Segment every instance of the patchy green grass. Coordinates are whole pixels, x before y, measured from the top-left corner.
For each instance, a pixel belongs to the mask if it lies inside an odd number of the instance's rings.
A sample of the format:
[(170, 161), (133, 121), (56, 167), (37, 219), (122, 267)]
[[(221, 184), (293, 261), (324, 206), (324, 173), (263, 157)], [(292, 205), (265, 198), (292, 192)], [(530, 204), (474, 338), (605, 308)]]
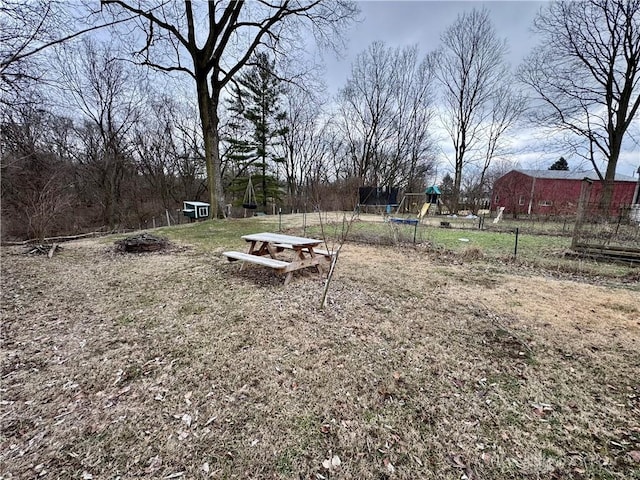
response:
[[(440, 228), (438, 220), (430, 219), (417, 226), (385, 223), (380, 215), (361, 215), (353, 220), (350, 212), (325, 213), (319, 214), (269, 216), (224, 220), (212, 220), (155, 229), (154, 233), (210, 253), (215, 253), (231, 249), (245, 250), (246, 244), (240, 239), (242, 235), (263, 231), (276, 231), (325, 239), (329, 248), (335, 248), (339, 239), (346, 234), (349, 241), (385, 245), (404, 245), (411, 244), (444, 255), (458, 255), (461, 261), (483, 260), (487, 262), (516, 263), (524, 267), (543, 268), (552, 272), (610, 278), (637, 278), (637, 268), (624, 265), (586, 259), (565, 257), (571, 243), (566, 222), (524, 222), (520, 220), (508, 220), (501, 223), (499, 230), (477, 230), (477, 220), (457, 219), (447, 219), (460, 228)], [(515, 227), (520, 227), (516, 252)], [(127, 235), (121, 235), (114, 238), (122, 238)], [(539, 226), (546, 227), (540, 231)]]
[[(348, 237), (350, 241), (384, 245), (415, 245), (419, 248), (425, 248), (441, 255), (455, 254), (462, 261), (482, 260), (486, 262), (492, 262), (517, 264), (525, 268), (540, 268), (561, 274), (573, 274), (584, 275), (596, 278), (638, 278), (638, 268), (614, 263), (568, 257), (564, 254), (569, 250), (571, 238), (567, 236), (556, 236), (548, 234), (536, 234), (519, 232), (517, 250), (515, 231), (491, 231), (487, 230), (444, 228), (432, 223), (420, 224), (417, 229), (410, 225), (401, 225), (376, 221), (356, 221), (349, 225)], [(345, 225), (349, 223), (348, 216), (343, 220), (327, 225), (322, 229), (317, 226), (309, 228), (310, 235), (321, 236), (323, 229), (325, 235), (330, 238), (329, 243), (334, 242), (344, 234)]]
[(270, 223), (263, 224), (252, 219), (230, 221), (222, 220), (211, 220), (200, 222), (187, 226), (182, 226), (159, 229), (161, 233), (166, 235), (171, 239), (177, 241), (184, 241), (208, 248), (228, 247), (230, 243), (243, 243), (240, 237), (260, 229), (267, 231), (273, 231), (277, 229), (277, 225)]
[[(516, 246), (516, 235), (514, 231), (506, 233), (475, 230), (461, 231), (438, 228), (431, 228), (424, 234), (432, 243), (435, 248), (441, 248), (454, 251), (461, 251), (470, 247), (478, 247), (487, 255), (494, 257), (506, 257), (514, 255)], [(517, 257), (528, 258), (530, 259), (557, 254), (569, 248), (571, 242), (570, 238), (545, 235), (538, 235), (518, 234)]]

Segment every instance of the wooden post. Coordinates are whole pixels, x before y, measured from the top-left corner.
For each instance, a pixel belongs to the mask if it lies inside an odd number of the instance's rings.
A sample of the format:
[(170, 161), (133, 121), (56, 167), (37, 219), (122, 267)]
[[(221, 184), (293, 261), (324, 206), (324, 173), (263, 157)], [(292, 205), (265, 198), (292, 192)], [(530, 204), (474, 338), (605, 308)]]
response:
[(533, 177), (533, 179), (531, 189), (529, 202), (528, 207), (528, 215), (530, 216), (532, 212), (532, 207), (534, 200), (535, 191), (536, 177)]
[(632, 204), (640, 204), (640, 168), (639, 166), (637, 171), (638, 175), (638, 179), (632, 199)]
[(582, 181), (581, 190), (577, 210), (576, 220), (573, 235), (571, 247), (573, 250), (577, 245), (579, 240), (580, 234), (588, 209), (588, 204), (593, 183), (591, 179), (585, 177)]

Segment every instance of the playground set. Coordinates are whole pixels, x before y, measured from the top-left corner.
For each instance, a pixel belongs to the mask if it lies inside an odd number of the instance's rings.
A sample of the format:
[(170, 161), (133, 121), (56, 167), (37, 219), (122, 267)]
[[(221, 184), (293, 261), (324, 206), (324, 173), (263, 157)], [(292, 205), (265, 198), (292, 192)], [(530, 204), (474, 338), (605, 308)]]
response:
[(397, 201), (399, 190), (397, 187), (363, 187), (359, 188), (359, 208), (365, 210), (369, 207), (379, 211), (381, 208), (385, 219), (396, 223), (408, 223), (413, 224), (416, 220), (418, 222), (429, 214), (442, 213), (443, 204), (440, 199), (441, 192), (438, 186), (433, 185), (429, 187), (423, 192), (414, 193), (410, 192), (404, 193), (399, 203)]
[(429, 215), (442, 212), (441, 191), (436, 185), (428, 187), (424, 192), (415, 193), (409, 192), (403, 194), (401, 200), (397, 202), (399, 188), (389, 187), (360, 187), (359, 192), (359, 210), (367, 210), (371, 207), (378, 211), (382, 210), (384, 221), (396, 225), (410, 225), (414, 227), (413, 237), (415, 244), (418, 226), (423, 219)]
[[(383, 216), (385, 221), (398, 224), (402, 224), (417, 225), (422, 219), (431, 214), (442, 213), (442, 203), (440, 199), (441, 193), (440, 189), (435, 185), (427, 188), (424, 192), (416, 193), (407, 192), (403, 194), (401, 201), (397, 203), (390, 201), (383, 205), (378, 204), (378, 206), (384, 206), (384, 211)], [(361, 190), (361, 205), (363, 199)]]

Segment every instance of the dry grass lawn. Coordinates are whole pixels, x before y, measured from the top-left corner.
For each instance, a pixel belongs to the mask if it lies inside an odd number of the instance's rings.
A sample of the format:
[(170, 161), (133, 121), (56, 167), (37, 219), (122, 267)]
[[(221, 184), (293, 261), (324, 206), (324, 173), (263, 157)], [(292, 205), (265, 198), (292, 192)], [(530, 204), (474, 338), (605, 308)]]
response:
[(162, 254), (125, 255), (114, 252), (110, 244), (89, 240), (69, 243), (53, 259), (23, 255), (21, 248), (2, 248), (2, 354), (0, 478), (127, 478), (472, 479), (640, 479), (640, 291), (637, 285), (607, 285), (557, 278), (512, 266), (440, 257), (415, 249), (346, 244), (340, 256), (325, 311), (318, 310), (324, 283), (312, 272), (296, 275), (287, 289), (279, 276), (252, 264), (243, 271), (220, 256), (183, 243)]

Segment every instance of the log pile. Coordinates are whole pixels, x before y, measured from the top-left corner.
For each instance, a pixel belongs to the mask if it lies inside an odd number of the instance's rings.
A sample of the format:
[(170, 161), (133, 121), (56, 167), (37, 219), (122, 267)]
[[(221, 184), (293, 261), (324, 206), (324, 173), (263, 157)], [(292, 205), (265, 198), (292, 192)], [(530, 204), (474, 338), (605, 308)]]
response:
[(116, 248), (120, 251), (128, 253), (134, 253), (153, 252), (166, 249), (170, 244), (166, 238), (145, 233), (138, 235), (132, 236), (116, 241)]
[(632, 266), (640, 266), (640, 248), (606, 245), (592, 245), (585, 243), (576, 243), (572, 248), (574, 256), (578, 256), (624, 264)]
[(51, 259), (55, 252), (62, 250), (62, 248), (56, 243), (52, 244), (43, 244), (31, 245), (25, 250), (24, 254), (31, 255), (46, 255)]

